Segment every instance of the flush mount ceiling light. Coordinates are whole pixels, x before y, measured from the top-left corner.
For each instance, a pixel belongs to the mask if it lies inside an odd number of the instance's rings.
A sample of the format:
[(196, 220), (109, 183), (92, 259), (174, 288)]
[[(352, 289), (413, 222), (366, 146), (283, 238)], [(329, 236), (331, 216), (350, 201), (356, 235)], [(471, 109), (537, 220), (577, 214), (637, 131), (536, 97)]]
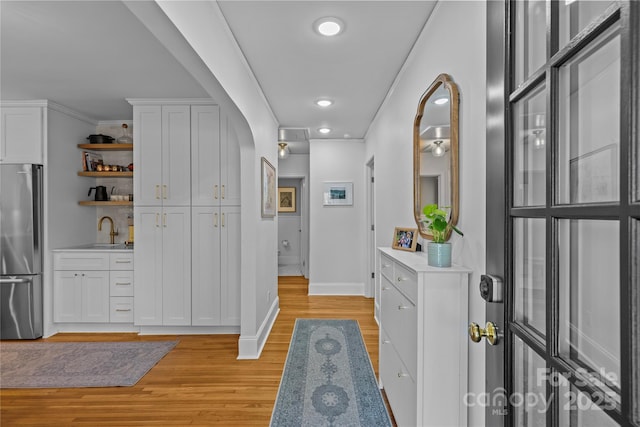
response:
[(284, 159), (288, 158), (290, 154), (290, 150), (287, 143), (282, 142), (278, 143), (279, 148), (278, 151), (278, 155), (279, 159)]
[(432, 155), (435, 157), (442, 157), (445, 153), (445, 148), (442, 146), (443, 140), (437, 140), (439, 141), (434, 141), (435, 148), (434, 146), (432, 150)]
[(323, 134), (327, 134), (331, 132), (331, 129), (330, 128), (322, 127), (324, 128), (319, 128), (318, 131)]
[(442, 98), (435, 99), (434, 102), (437, 105), (441, 105), (445, 104), (449, 101), (448, 97), (440, 97)]
[(327, 107), (333, 104), (333, 102), (332, 100), (323, 98), (324, 99), (318, 99), (316, 102), (317, 105), (321, 107)]
[(324, 36), (334, 36), (339, 34), (343, 31), (344, 27), (344, 23), (340, 19), (333, 17), (326, 17), (318, 19), (314, 23), (314, 27), (315, 31)]

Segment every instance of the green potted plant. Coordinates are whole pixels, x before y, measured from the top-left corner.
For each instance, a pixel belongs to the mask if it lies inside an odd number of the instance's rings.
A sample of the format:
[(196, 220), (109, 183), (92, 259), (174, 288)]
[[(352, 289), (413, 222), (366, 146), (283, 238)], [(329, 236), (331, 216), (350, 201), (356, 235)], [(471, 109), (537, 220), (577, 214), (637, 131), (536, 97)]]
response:
[(427, 244), (428, 263), (430, 266), (443, 267), (451, 267), (451, 244), (447, 241), (452, 230), (462, 236), (464, 235), (461, 230), (451, 223), (448, 212), (444, 210), (449, 207), (440, 207), (436, 204), (429, 204), (423, 207), (424, 220), (423, 221), (434, 239)]

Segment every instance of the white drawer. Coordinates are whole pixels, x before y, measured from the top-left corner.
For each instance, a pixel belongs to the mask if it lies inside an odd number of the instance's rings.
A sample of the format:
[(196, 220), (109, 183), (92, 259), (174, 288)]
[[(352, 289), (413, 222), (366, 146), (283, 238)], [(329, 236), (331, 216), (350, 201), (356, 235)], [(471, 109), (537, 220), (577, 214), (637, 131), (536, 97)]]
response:
[(408, 269), (402, 265), (396, 263), (394, 267), (394, 278), (393, 282), (403, 294), (407, 296), (411, 301), (415, 303), (417, 299), (417, 279), (416, 275), (413, 271)]
[(110, 271), (110, 297), (130, 297), (134, 296), (133, 289), (133, 271), (129, 270), (122, 271)]
[(417, 387), (414, 379), (403, 364), (389, 340), (387, 335), (382, 327), (380, 331), (382, 339), (380, 350), (380, 362), (379, 366), (382, 385), (385, 391), (391, 407), (393, 414), (398, 426), (416, 426), (417, 418)]
[(133, 270), (133, 252), (129, 253), (114, 253), (110, 254), (110, 270)]
[(406, 366), (415, 378), (417, 370), (417, 315), (416, 306), (412, 303), (394, 287), (392, 286), (388, 289), (382, 291), (381, 306), (381, 312), (382, 324), (387, 332), (393, 345)]
[(394, 278), (393, 268), (394, 262), (391, 258), (384, 254), (381, 254), (380, 261), (380, 271), (383, 277), (385, 277), (393, 282)]
[(115, 323), (133, 323), (134, 318), (133, 313), (133, 297), (110, 297), (110, 322)]
[(72, 251), (70, 252), (54, 252), (54, 270), (109, 270), (109, 254), (102, 252), (96, 252), (90, 251), (84, 252)]

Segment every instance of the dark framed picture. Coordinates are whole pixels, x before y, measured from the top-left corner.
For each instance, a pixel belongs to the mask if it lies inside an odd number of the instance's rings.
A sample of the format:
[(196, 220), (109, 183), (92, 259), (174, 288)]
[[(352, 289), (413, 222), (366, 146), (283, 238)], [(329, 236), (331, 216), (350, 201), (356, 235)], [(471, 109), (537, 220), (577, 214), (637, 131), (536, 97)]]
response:
[(278, 187), (278, 212), (286, 212), (290, 213), (292, 212), (296, 212), (296, 187)]
[(393, 242), (392, 246), (394, 250), (395, 249), (416, 252), (417, 243), (418, 239), (417, 228), (404, 228), (396, 227), (394, 231)]
[(276, 169), (266, 158), (262, 157), (261, 176), (261, 214), (263, 218), (268, 218), (275, 217), (276, 213)]

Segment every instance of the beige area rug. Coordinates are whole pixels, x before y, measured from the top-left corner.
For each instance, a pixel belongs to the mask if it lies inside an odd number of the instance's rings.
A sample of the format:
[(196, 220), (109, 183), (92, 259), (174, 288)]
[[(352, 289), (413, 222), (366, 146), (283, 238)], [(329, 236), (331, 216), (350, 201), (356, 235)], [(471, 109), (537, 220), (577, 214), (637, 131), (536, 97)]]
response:
[(150, 342), (84, 342), (62, 343), (26, 343), (4, 342), (0, 343), (0, 388), (54, 388), (131, 386), (135, 384), (176, 345), (177, 341), (170, 341)]

